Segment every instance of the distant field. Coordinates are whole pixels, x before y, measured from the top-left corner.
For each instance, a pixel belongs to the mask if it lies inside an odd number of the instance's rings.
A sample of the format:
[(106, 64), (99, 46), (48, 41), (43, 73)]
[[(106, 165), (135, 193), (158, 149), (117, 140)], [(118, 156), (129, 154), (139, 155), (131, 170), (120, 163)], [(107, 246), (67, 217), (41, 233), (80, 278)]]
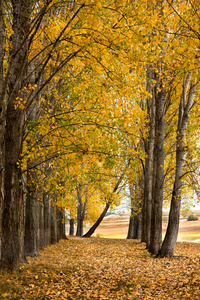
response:
[[(104, 218), (104, 219), (95, 232), (93, 236), (108, 238), (114, 238), (125, 239), (127, 236), (129, 220), (129, 216), (127, 215), (111, 215)], [(199, 220), (197, 221), (187, 221), (187, 218), (183, 218), (183, 216), (180, 220), (180, 226), (179, 230), (178, 241), (200, 242), (200, 211), (195, 212), (195, 214), (199, 216)], [(165, 214), (163, 218), (163, 236), (164, 236), (167, 226), (167, 215)], [(88, 225), (85, 229), (85, 233), (90, 227)]]

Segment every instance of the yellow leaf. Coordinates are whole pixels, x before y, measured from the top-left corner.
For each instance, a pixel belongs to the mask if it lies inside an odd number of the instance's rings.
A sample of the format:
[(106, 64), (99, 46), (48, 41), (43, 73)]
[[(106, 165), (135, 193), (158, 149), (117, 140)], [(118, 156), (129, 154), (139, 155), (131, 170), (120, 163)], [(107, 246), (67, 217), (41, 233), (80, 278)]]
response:
[(9, 294), (9, 293), (4, 293), (3, 292), (2, 297), (5, 298), (10, 295)]

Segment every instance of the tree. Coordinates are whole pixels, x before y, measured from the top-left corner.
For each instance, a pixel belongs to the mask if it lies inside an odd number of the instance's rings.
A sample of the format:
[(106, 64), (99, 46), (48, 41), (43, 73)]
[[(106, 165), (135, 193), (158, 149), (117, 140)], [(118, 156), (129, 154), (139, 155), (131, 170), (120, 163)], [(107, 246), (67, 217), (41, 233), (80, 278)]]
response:
[(119, 185), (120, 185), (127, 170), (130, 164), (130, 160), (131, 162), (130, 158), (127, 164), (124, 169), (123, 173), (120, 176), (113, 189), (109, 198), (110, 199), (106, 199), (106, 203), (107, 202), (105, 207), (99, 218), (97, 220), (89, 230), (83, 237), (89, 237), (94, 233), (96, 229), (100, 224), (108, 211), (112, 202), (112, 194), (116, 193), (117, 189), (118, 191)]
[(184, 160), (185, 146), (184, 139), (185, 141), (186, 132), (188, 124), (189, 113), (193, 105), (195, 93), (196, 93), (197, 83), (191, 83), (192, 75), (190, 72), (185, 79), (184, 77), (183, 84), (182, 93), (179, 106), (178, 124), (177, 128), (176, 147), (176, 164), (174, 185), (173, 189), (168, 223), (166, 235), (161, 248), (158, 254), (159, 257), (173, 256), (175, 245), (177, 240), (179, 225), (179, 221), (181, 202), (181, 194), (182, 184), (183, 168)]

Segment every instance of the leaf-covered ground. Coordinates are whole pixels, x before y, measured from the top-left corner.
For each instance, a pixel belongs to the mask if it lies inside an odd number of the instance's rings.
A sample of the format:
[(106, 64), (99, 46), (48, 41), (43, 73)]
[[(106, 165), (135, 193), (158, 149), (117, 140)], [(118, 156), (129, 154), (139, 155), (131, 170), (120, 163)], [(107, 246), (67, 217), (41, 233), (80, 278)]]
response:
[(136, 241), (94, 238), (86, 239), (73, 237), (68, 240), (62, 240), (58, 244), (51, 246), (40, 252), (41, 256), (36, 258), (28, 258), (29, 265), (22, 265), (19, 273), (9, 274), (5, 272), (0, 272), (0, 299), (31, 299), (35, 300), (66, 299), (70, 300), (75, 299), (193, 299), (200, 299), (200, 245), (189, 243), (178, 243), (176, 249), (175, 256), (170, 259), (159, 259), (151, 257), (149, 253), (145, 250), (145, 245)]

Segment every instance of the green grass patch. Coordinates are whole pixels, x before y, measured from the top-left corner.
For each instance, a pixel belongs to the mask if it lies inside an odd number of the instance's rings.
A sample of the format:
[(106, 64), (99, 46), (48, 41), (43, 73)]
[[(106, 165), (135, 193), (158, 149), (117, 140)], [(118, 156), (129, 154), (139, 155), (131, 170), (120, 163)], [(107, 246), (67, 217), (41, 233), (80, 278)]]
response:
[(200, 232), (193, 232), (189, 233), (179, 233), (178, 236), (178, 241), (184, 241), (182, 240), (189, 241), (194, 241), (200, 239)]

